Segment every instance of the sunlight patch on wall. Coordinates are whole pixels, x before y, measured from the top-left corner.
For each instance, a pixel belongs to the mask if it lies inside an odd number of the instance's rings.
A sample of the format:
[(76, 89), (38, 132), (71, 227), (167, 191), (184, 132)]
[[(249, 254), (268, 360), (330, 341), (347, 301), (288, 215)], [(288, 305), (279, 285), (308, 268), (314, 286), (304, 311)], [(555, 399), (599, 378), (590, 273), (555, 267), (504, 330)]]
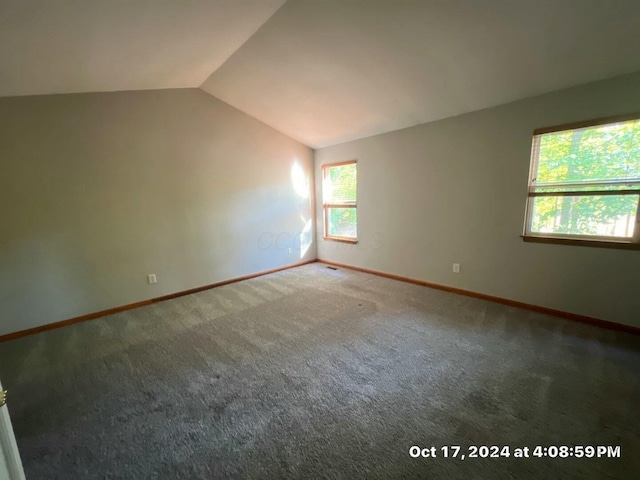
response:
[(299, 196), (305, 199), (310, 197), (310, 187), (309, 180), (307, 176), (302, 168), (297, 161), (292, 165), (291, 175), (294, 189)]
[[(305, 255), (309, 249), (312, 243), (312, 221), (308, 220), (305, 225), (300, 235), (300, 259), (304, 258)], [(304, 222), (304, 219), (301, 215), (301, 217)]]

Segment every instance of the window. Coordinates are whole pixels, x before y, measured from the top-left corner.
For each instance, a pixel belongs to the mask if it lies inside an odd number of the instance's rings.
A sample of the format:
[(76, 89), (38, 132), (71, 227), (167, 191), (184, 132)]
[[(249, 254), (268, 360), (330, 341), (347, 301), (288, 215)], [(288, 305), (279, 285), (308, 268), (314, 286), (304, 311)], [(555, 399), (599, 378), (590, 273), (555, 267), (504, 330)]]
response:
[(333, 164), (323, 165), (323, 202), (324, 224), (324, 239), (357, 243), (357, 187), (356, 160)]
[(553, 241), (596, 246), (615, 246), (623, 248), (640, 248), (639, 202), (640, 196), (640, 117), (630, 118), (620, 118), (589, 122), (583, 124), (535, 130), (533, 140), (526, 219), (524, 237), (526, 241)]

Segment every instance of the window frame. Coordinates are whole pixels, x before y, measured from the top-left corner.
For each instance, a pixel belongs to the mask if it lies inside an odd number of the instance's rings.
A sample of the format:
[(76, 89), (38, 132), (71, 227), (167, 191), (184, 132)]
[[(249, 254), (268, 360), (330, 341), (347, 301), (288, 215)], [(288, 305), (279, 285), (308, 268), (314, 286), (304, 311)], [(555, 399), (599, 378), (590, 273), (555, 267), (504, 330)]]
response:
[[(531, 242), (625, 249), (640, 250), (640, 190), (635, 189), (615, 190), (595, 190), (589, 191), (568, 189), (560, 192), (536, 192), (534, 184), (538, 169), (540, 142), (541, 135), (558, 132), (622, 123), (636, 120), (640, 120), (640, 113), (614, 116), (535, 129), (533, 133), (530, 162), (525, 213), (525, 219), (522, 237), (524, 241)], [(636, 211), (634, 233), (632, 237), (621, 237), (590, 235), (546, 233), (532, 233), (531, 229), (533, 212), (532, 203), (535, 198), (545, 196), (602, 196), (605, 195), (638, 195), (638, 205)], [(593, 182), (598, 185), (609, 184), (616, 184), (616, 179), (609, 182)], [(570, 188), (572, 184), (568, 182), (561, 186)], [(630, 182), (617, 180), (617, 182), (626, 184)], [(588, 186), (587, 182), (578, 184), (582, 186)]]
[(344, 166), (354, 164), (356, 165), (356, 173), (357, 171), (357, 160), (354, 159), (322, 165), (322, 195), (323, 217), (324, 230), (323, 235), (324, 240), (334, 241), (354, 244), (358, 244), (357, 222), (356, 225), (356, 236), (355, 238), (333, 235), (329, 235), (328, 216), (328, 210), (331, 208), (353, 208), (357, 210), (357, 172), (356, 175), (356, 201), (350, 202), (328, 203), (326, 202), (324, 197), (325, 187), (325, 182), (328, 176), (328, 172), (331, 168)]

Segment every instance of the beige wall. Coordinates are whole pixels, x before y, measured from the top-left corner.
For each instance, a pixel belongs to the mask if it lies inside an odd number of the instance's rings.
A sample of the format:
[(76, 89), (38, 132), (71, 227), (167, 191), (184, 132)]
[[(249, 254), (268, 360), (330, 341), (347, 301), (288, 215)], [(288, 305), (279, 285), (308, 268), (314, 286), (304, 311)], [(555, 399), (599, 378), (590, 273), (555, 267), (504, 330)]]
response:
[[(322, 240), (321, 182), (317, 181), (318, 256), (323, 259), (380, 271), (640, 327), (640, 252), (572, 246), (525, 243), (520, 238), (523, 225), (532, 132), (535, 128), (613, 115), (640, 112), (640, 77), (640, 73), (561, 91), (444, 120), (317, 150), (315, 156), (316, 178), (321, 179), (321, 164), (351, 159), (358, 159), (359, 244), (353, 245)], [(461, 263), (461, 274), (452, 273), (453, 262)]]
[[(300, 234), (313, 225), (311, 199), (304, 191), (304, 182), (313, 185), (312, 150), (197, 89), (45, 96), (0, 99), (0, 317), (0, 335), (236, 277), (315, 258), (315, 231), (302, 242), (307, 251), (301, 252)], [(146, 275), (156, 273), (159, 283), (148, 286)]]

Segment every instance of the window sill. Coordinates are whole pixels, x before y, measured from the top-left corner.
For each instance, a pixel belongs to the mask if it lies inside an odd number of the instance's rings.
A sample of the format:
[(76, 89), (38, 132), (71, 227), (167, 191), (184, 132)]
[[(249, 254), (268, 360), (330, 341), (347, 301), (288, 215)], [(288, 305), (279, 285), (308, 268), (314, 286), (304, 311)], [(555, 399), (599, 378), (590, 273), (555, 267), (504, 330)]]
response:
[(619, 241), (582, 239), (565, 237), (554, 237), (531, 235), (521, 235), (521, 238), (526, 242), (552, 244), (579, 246), (589, 247), (617, 249), (634, 250), (640, 250), (640, 243), (634, 243), (630, 241)]
[(345, 237), (341, 237), (323, 236), (324, 240), (340, 242), (353, 244), (357, 244), (359, 240)]

